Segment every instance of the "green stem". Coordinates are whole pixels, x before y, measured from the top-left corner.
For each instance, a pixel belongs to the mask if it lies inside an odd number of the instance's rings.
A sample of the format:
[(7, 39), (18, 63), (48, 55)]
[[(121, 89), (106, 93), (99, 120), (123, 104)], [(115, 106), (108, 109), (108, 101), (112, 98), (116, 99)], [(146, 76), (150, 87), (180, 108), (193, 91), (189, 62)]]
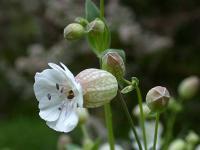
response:
[(110, 150), (114, 150), (114, 138), (112, 124), (112, 115), (110, 105), (110, 103), (108, 103), (104, 105), (105, 117), (106, 124), (108, 132), (108, 138), (110, 146)]
[(158, 131), (159, 118), (160, 114), (158, 112), (156, 115), (156, 122), (155, 126), (154, 139), (153, 150), (156, 150), (157, 137)]
[(134, 125), (133, 119), (132, 119), (127, 107), (127, 106), (123, 97), (120, 91), (118, 91), (118, 92), (120, 99), (120, 100), (122, 104), (122, 106), (125, 112), (127, 118), (130, 124), (132, 129), (137, 143), (140, 150), (142, 150), (142, 145), (141, 144), (138, 136), (135, 128)]
[(100, 18), (103, 19), (104, 17), (104, 0), (100, 0)]
[(145, 150), (147, 150), (147, 145), (146, 136), (146, 132), (144, 122), (145, 119), (143, 109), (142, 103), (142, 99), (141, 92), (138, 86), (136, 86), (136, 90), (139, 104), (140, 112), (140, 117), (141, 119), (140, 120), (142, 128), (143, 135), (144, 145)]
[(86, 126), (83, 124), (81, 124), (81, 129), (83, 133), (84, 138), (86, 139), (90, 139), (90, 138), (87, 131)]
[(171, 118), (167, 121), (166, 134), (163, 146), (163, 150), (167, 150), (172, 137), (173, 129), (174, 124), (176, 119), (177, 113), (171, 113), (170, 117), (168, 118)]

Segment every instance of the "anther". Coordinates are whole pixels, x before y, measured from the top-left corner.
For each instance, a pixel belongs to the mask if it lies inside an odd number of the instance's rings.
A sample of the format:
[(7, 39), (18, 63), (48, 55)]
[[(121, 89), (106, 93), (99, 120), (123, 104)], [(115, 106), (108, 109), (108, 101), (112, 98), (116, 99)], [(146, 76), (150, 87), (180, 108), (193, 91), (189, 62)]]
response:
[(60, 92), (63, 93), (64, 89), (64, 87), (62, 87)]
[(51, 96), (49, 92), (47, 95), (48, 100), (51, 100)]
[(73, 99), (74, 97), (74, 93), (71, 89), (68, 93), (67, 99), (68, 98), (69, 99)]
[(56, 89), (59, 90), (59, 85), (60, 84), (56, 83)]

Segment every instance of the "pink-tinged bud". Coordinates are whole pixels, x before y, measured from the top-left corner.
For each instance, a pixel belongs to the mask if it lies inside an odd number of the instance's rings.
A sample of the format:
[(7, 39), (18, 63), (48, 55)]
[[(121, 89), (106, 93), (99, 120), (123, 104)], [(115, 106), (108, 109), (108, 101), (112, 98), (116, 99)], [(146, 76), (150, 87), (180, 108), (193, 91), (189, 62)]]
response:
[(106, 71), (98, 69), (86, 69), (81, 72), (75, 77), (78, 83), (79, 82), (80, 83), (83, 89), (84, 101), (84, 106), (89, 108), (98, 107), (104, 105), (104, 104), (109, 102), (117, 95), (118, 85), (116, 78), (113, 75)]
[(165, 87), (159, 86), (157, 86), (151, 89), (150, 90), (147, 94), (146, 97), (146, 102), (148, 106), (151, 110), (153, 112), (162, 112), (167, 106), (169, 101), (170, 95), (168, 91)]
[(109, 52), (105, 54), (102, 58), (102, 69), (106, 70), (115, 76), (118, 80), (122, 79), (125, 73), (125, 65), (123, 60), (121, 56), (116, 52)]
[(191, 76), (183, 80), (180, 84), (178, 88), (178, 92), (181, 98), (186, 99), (190, 99), (194, 97), (197, 93), (199, 89), (200, 83), (200, 81), (198, 77), (196, 76)]

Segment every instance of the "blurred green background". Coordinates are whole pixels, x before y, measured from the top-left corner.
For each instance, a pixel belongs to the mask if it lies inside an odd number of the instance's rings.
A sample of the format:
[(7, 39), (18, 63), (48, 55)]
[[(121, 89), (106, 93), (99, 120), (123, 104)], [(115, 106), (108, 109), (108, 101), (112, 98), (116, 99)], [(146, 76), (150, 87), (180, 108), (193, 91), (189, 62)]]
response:
[[(72, 22), (77, 16), (84, 16), (84, 1), (80, 0), (1, 0), (0, 3), (0, 150), (21, 150), (26, 149), (33, 150), (56, 149), (57, 140), (60, 134), (50, 129), (46, 126), (44, 121), (39, 118), (37, 104), (33, 91), (34, 74), (46, 68), (48, 62), (64, 62), (75, 75), (84, 69), (98, 67), (98, 60), (90, 50), (84, 39), (72, 42), (69, 42), (63, 39), (63, 30), (66, 25)], [(112, 48), (120, 48), (125, 50), (127, 57), (127, 73), (126, 75), (128, 79), (133, 76), (137, 76), (140, 80), (140, 84), (144, 98), (148, 90), (154, 86), (159, 85), (167, 86), (172, 96), (177, 96), (177, 87), (184, 78), (194, 74), (200, 77), (200, 0), (194, 0), (187, 1), (171, 0), (161, 1), (159, 0), (106, 0), (106, 16), (112, 32)], [(190, 129), (195, 131), (200, 134), (200, 94), (187, 103), (184, 110), (178, 117), (178, 121), (176, 122), (174, 136), (180, 136)], [(128, 125), (119, 102), (115, 99), (112, 103), (114, 123), (114, 131), (118, 139), (127, 139), (129, 130)], [(137, 103), (135, 93), (127, 95), (126, 97), (130, 112)], [(92, 115), (97, 117), (103, 124), (103, 108), (90, 110)], [(80, 142), (78, 129), (70, 133), (75, 141)], [(118, 129), (123, 126), (123, 130)]]

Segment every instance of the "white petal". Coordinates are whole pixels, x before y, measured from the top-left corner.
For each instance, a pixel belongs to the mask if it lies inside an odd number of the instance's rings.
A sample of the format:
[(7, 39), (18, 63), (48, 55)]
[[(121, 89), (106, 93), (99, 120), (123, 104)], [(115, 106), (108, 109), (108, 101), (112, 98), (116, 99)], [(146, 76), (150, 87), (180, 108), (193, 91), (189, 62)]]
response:
[(55, 70), (56, 70), (62, 74), (65, 74), (66, 77), (69, 81), (74, 83), (75, 81), (74, 75), (72, 74), (64, 64), (60, 64), (64, 67), (62, 68), (56, 64), (52, 63), (48, 63), (49, 66)]
[(47, 122), (47, 125), (51, 128), (57, 131), (62, 132), (69, 132), (71, 131), (77, 126), (78, 122), (78, 117), (73, 108), (65, 107), (63, 107), (63, 109), (60, 115), (58, 120), (51, 122)]
[(41, 109), (39, 114), (41, 118), (47, 121), (53, 121), (57, 120), (61, 112), (59, 109), (61, 108), (61, 104), (56, 105), (51, 107), (48, 107), (44, 109)]
[(76, 85), (75, 83), (76, 89), (77, 90), (73, 90), (75, 95), (75, 100), (78, 105), (78, 107), (83, 107), (83, 94), (81, 85), (78, 83)]
[(72, 79), (74, 80), (74, 76), (70, 71), (64, 64), (60, 62), (61, 66), (64, 68), (65, 72), (67, 75), (68, 76)]

